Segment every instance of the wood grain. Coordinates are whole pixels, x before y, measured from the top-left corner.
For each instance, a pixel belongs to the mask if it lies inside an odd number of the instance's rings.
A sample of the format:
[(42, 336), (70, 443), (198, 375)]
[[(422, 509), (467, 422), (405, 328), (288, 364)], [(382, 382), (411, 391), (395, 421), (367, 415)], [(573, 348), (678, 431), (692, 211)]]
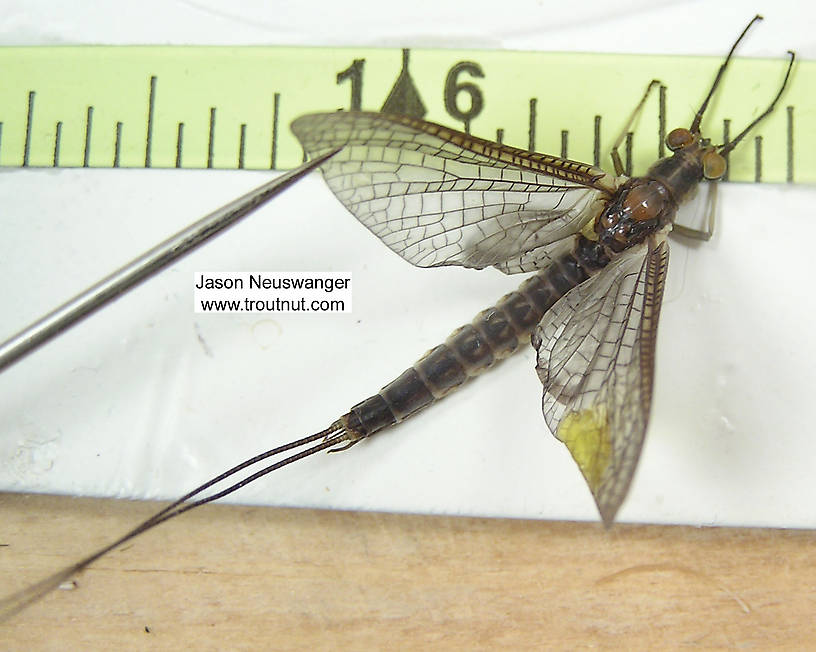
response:
[[(208, 506), (160, 527), (99, 561), (77, 579), (77, 588), (57, 591), (0, 626), (3, 649), (413, 649), (532, 649), (595, 646), (662, 647), (808, 647), (816, 636), (816, 531), (801, 531), (616, 525), (610, 532), (595, 524), (421, 516), (224, 506)], [(158, 509), (156, 503), (0, 494), (0, 584), (3, 594), (35, 581), (107, 542)]]

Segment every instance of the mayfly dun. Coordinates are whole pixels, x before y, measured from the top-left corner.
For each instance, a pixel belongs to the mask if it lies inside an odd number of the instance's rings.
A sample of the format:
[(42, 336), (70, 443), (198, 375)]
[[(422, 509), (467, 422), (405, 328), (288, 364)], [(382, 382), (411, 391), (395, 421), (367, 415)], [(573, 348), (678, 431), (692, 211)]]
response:
[[(534, 273), (517, 288), (453, 333), (376, 394), (358, 403), (321, 431), (253, 457), (199, 486), (109, 545), (1, 603), (5, 616), (23, 608), (124, 542), (184, 512), (227, 495), (273, 471), (321, 451), (342, 451), (426, 408), (531, 341), (536, 351), (536, 371), (543, 385), (543, 415), (549, 430), (567, 447), (583, 475), (605, 524), (611, 525), (628, 492), (644, 440), (651, 405), (657, 329), (668, 260), (668, 239), (678, 208), (702, 181), (720, 179), (726, 171), (726, 157), (775, 106), (788, 82), (795, 57), (791, 51), (783, 82), (767, 108), (726, 144), (716, 145), (701, 134), (701, 120), (740, 41), (759, 16), (746, 26), (726, 56), (706, 96), (687, 128), (676, 128), (665, 138), (672, 155), (654, 163), (644, 176), (627, 178), (618, 151), (622, 138), (613, 147), (614, 176), (594, 166), (491, 142), (433, 123), (403, 116), (361, 112), (344, 112), (304, 115), (293, 122), (292, 129), (310, 158), (338, 152), (320, 166), (328, 186), (351, 213), (393, 251), (420, 268), (453, 265), (479, 269), (492, 266), (507, 274)], [(216, 486), (244, 470), (250, 474), (222, 489)], [(645, 104), (645, 94), (626, 126), (627, 130)], [(711, 231), (683, 231), (705, 239)], [(255, 472), (249, 468), (278, 457)]]

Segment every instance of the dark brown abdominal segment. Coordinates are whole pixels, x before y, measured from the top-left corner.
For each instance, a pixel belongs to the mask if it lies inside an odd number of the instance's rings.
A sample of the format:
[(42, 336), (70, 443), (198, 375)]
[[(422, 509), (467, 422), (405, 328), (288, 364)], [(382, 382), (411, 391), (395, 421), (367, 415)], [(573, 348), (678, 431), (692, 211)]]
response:
[(525, 280), (517, 290), (502, 297), (496, 305), (479, 313), (472, 322), (454, 331), (445, 342), (430, 350), (411, 367), (373, 396), (356, 405), (341, 419), (349, 432), (350, 438), (356, 441), (403, 420), (445, 396), (469, 380), (518, 350), (521, 344), (528, 341), (530, 334), (545, 313), (568, 291), (588, 278), (590, 271), (603, 266), (607, 261), (588, 256), (580, 247), (575, 252), (564, 255), (545, 270)]

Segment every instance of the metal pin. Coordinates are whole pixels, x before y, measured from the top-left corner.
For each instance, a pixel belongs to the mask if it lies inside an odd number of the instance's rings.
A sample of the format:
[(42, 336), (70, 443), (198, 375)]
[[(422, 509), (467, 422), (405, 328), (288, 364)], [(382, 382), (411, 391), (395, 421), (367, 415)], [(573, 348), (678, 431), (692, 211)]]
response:
[(32, 324), (0, 344), (0, 372), (32, 351), (113, 300), (226, 229), (274, 197), (336, 153), (336, 148), (296, 168), (255, 189), (202, 218), (160, 243), (87, 289), (64, 303)]

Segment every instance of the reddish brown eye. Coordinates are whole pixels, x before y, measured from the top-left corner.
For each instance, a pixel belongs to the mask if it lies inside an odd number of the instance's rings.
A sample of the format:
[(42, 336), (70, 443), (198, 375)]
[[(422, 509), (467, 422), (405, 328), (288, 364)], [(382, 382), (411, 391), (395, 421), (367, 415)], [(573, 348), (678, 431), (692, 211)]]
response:
[(722, 177), (726, 171), (727, 165), (724, 157), (717, 152), (711, 151), (704, 155), (702, 161), (704, 177), (708, 179), (718, 179)]
[(669, 133), (666, 138), (666, 145), (670, 150), (675, 151), (691, 144), (694, 140), (694, 136), (688, 129), (682, 128), (676, 128)]

